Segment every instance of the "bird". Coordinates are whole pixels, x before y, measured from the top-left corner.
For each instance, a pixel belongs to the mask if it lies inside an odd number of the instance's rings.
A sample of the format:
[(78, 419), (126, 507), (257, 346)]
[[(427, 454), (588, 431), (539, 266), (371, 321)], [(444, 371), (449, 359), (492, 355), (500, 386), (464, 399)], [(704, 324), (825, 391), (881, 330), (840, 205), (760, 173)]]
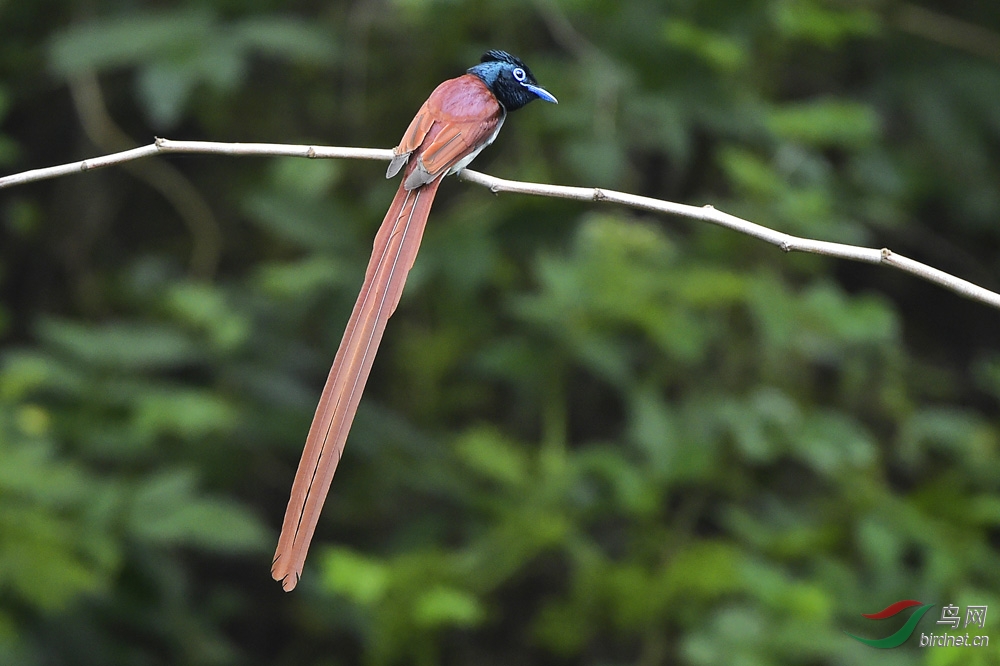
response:
[(402, 181), (375, 238), (365, 278), (316, 409), (293, 483), (270, 573), (287, 593), (299, 583), (307, 553), (387, 321), (398, 305), (406, 277), (416, 257), (432, 203), (443, 177), (460, 171), (496, 139), (508, 113), (519, 109), (537, 98), (557, 105), (557, 99), (537, 83), (530, 69), (518, 58), (502, 50), (489, 50), (463, 74), (439, 84), (418, 111), (395, 148), (385, 178), (393, 178), (402, 171)]

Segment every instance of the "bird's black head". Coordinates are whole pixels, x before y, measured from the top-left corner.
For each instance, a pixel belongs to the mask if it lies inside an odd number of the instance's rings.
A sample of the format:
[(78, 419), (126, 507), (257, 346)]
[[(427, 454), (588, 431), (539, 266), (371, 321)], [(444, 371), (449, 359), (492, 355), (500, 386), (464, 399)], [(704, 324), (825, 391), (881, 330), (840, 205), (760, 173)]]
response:
[(557, 104), (556, 98), (538, 85), (530, 70), (520, 59), (504, 51), (498, 50), (490, 50), (483, 55), (480, 63), (467, 71), (484, 81), (506, 110), (511, 111), (518, 109), (535, 99), (540, 99)]

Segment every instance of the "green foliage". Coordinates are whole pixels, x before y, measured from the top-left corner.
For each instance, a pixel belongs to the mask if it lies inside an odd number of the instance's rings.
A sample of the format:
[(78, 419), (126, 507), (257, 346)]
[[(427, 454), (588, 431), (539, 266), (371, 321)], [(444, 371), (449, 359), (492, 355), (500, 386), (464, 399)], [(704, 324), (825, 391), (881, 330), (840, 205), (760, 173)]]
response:
[(130, 496), (127, 520), (137, 539), (156, 545), (184, 545), (237, 553), (256, 549), (264, 543), (263, 530), (245, 509), (231, 502), (196, 497), (194, 478), (189, 473), (174, 471), (151, 476)]
[[(903, 647), (879, 653), (844, 634), (877, 635), (884, 627), (858, 617), (901, 599), (999, 607), (1000, 353), (993, 310), (885, 269), (788, 254), (725, 230), (608, 207), (484, 192), (452, 178), (443, 185), (400, 307), (390, 323), (299, 587), (287, 596), (268, 577), (269, 558), (308, 422), (363, 276), (374, 233), (396, 186), (367, 162), (191, 156), (163, 158), (170, 171), (114, 168), (4, 191), (0, 211), (0, 658), (3, 664), (592, 664), (996, 664), (996, 650)], [(391, 147), (429, 91), (494, 46), (520, 54), (561, 104), (518, 111), (475, 167), (506, 177), (613, 188), (722, 209), (794, 234), (893, 249), (995, 288), (1000, 214), (1000, 73), (983, 49), (1000, 27), (990, 6), (845, 4), (825, 0), (499, 3), (404, 1), (383, 4), (187, 1), (159, 11), (56, 1), (0, 4), (0, 167), (11, 173), (106, 152), (123, 131), (142, 144), (167, 128), (175, 138)], [(220, 238), (218, 264), (191, 275), (192, 255)], [(104, 99), (86, 94), (93, 73)], [(983, 633), (999, 641), (992, 612)]]
[(206, 6), (163, 13), (136, 13), (77, 24), (53, 37), (50, 47), (51, 67), (59, 76), (69, 78), (84, 72), (136, 67), (138, 96), (155, 126), (172, 128), (180, 121), (186, 104), (199, 84), (206, 84), (223, 92), (232, 91), (245, 80), (252, 55), (261, 54), (285, 60), (322, 66), (332, 63), (335, 52), (328, 35), (301, 21), (284, 16), (252, 16), (227, 24), (220, 23)]
[(60, 610), (81, 594), (104, 590), (110, 585), (112, 572), (120, 565), (121, 556), (111, 532), (112, 512), (116, 493), (80, 466), (57, 458), (50, 441), (45, 441), (50, 418), (38, 405), (6, 405), (2, 413), (3, 425), (2, 447), (4, 464), (0, 478), (0, 491), (5, 499), (0, 510), (0, 524), (4, 539), (0, 550), (1, 580), (5, 594), (44, 611)]
[(829, 47), (833, 47), (853, 38), (875, 36), (881, 28), (881, 20), (871, 7), (859, 6), (855, 7), (845, 6), (811, 0), (799, 0), (777, 3), (774, 7), (774, 21), (779, 34), (784, 38), (791, 40), (800, 40), (808, 44)]
[(838, 146), (845, 147), (863, 147), (872, 143), (877, 134), (876, 130), (878, 122), (874, 109), (866, 105), (850, 102), (823, 100), (800, 104), (786, 104), (772, 112), (767, 120), (770, 131), (776, 138), (799, 142), (820, 147)]

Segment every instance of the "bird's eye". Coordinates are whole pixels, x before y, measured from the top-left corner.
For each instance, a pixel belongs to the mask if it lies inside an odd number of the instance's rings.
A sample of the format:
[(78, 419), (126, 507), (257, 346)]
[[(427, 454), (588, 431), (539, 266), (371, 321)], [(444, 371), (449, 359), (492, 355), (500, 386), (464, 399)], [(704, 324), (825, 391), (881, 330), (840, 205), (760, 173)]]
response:
[(513, 69), (512, 74), (516, 81), (520, 82), (524, 82), (526, 79), (526, 71), (522, 68), (518, 67)]

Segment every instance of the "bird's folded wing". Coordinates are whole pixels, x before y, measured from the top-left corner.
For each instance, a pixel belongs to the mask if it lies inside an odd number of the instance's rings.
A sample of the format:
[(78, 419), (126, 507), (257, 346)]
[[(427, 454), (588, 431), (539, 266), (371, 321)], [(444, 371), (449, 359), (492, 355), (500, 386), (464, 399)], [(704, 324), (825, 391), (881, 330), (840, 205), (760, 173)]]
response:
[(434, 177), (442, 174), (472, 152), (481, 147), (491, 138), (495, 131), (500, 118), (500, 113), (496, 113), (485, 119), (479, 118), (463, 121), (452, 120), (446, 124), (422, 153), (420, 157), (420, 162), (424, 169)]
[(394, 156), (389, 165), (386, 176), (388, 178), (394, 177), (403, 167), (412, 153), (418, 149), (434, 123), (434, 116), (429, 111), (426, 101), (411, 122), (398, 146), (393, 149)]
[(465, 157), (478, 151), (494, 137), (504, 115), (503, 108), (486, 85), (475, 76), (468, 74), (446, 81), (437, 87), (421, 107), (394, 150), (394, 157), (387, 173), (390, 178), (400, 171), (415, 151), (419, 150), (418, 163), (407, 177), (406, 189), (418, 187), (445, 174)]

